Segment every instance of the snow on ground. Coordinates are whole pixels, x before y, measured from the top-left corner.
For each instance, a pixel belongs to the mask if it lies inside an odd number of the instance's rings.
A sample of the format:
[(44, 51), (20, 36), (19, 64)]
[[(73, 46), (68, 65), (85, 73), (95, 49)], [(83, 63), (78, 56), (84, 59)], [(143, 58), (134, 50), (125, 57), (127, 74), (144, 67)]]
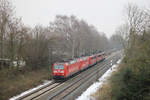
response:
[(53, 81), (49, 81), (45, 80), (44, 83), (34, 88), (28, 90), (20, 94), (9, 99), (10, 100), (14, 100), (18, 99), (18, 98), (30, 93), (42, 87), (51, 83)]
[(115, 71), (115, 70), (118, 66), (118, 65), (121, 61), (121, 59), (117, 61), (117, 64), (113, 65), (112, 64), (112, 68), (110, 68), (104, 73), (102, 77), (100, 77), (98, 82), (93, 83), (88, 89), (81, 94), (81, 96), (80, 96), (75, 100), (92, 100), (92, 99), (90, 95), (94, 93), (100, 88), (101, 88), (103, 83), (106, 81), (113, 71)]

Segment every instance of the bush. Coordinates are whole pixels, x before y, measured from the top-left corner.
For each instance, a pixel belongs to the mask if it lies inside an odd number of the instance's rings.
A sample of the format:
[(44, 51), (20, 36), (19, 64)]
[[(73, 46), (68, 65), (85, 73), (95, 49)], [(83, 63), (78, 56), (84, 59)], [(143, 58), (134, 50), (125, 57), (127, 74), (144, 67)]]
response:
[[(118, 71), (113, 74), (110, 78), (109, 83), (107, 87), (105, 86), (102, 88), (98, 98), (100, 100), (106, 100), (106, 97), (107, 99), (107, 100), (150, 100), (150, 44), (150, 39), (146, 38), (148, 39), (146, 40), (139, 39), (134, 47), (134, 49), (130, 49), (130, 48), (127, 50), (126, 55), (123, 60), (121, 66), (120, 66)], [(109, 89), (108, 91), (108, 87), (109, 85)], [(109, 99), (108, 98), (107, 97), (109, 97)]]

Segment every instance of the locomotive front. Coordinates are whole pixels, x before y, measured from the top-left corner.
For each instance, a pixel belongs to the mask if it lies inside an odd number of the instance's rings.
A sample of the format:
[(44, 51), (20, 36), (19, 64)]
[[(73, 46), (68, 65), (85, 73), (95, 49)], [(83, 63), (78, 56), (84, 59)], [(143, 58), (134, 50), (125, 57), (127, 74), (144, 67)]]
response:
[(53, 78), (56, 79), (64, 79), (65, 77), (65, 63), (55, 63), (53, 66)]

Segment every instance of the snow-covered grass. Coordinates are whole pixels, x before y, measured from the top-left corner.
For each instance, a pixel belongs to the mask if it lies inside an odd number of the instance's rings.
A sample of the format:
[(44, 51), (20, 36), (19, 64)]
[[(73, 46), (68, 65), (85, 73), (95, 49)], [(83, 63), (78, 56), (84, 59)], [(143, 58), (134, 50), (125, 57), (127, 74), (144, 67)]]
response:
[(91, 94), (95, 93), (99, 88), (101, 88), (104, 82), (107, 81), (108, 77), (112, 74), (113, 70), (114, 72), (115, 70), (118, 66), (118, 65), (121, 61), (121, 59), (117, 61), (117, 64), (113, 65), (112, 66), (112, 67), (107, 70), (103, 75), (103, 76), (99, 78), (98, 82), (93, 83), (87, 90), (83, 92), (81, 96), (80, 96), (75, 100), (90, 100), (95, 99), (91, 97)]
[(53, 81), (47, 81), (47, 79), (44, 83), (34, 88), (28, 90), (20, 94), (9, 99), (10, 100), (15, 100), (25, 95), (32, 93), (32, 92), (37, 90), (38, 89), (51, 83)]

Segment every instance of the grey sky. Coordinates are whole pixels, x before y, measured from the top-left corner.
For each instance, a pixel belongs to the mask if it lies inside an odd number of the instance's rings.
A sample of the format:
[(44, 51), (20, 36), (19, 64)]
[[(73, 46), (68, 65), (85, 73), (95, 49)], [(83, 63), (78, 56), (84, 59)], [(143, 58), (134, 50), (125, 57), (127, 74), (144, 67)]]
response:
[(100, 32), (105, 32), (108, 37), (110, 37), (114, 32), (117, 27), (117, 26), (121, 24), (123, 19), (123, 7), (129, 3), (135, 3), (140, 6), (143, 7), (148, 7), (150, 4), (150, 0), (13, 0), (14, 5), (16, 8), (16, 14), (18, 17), (22, 17), (23, 22), (27, 25), (29, 25), (33, 27), (37, 24), (40, 24), (46, 26), (50, 23), (49, 22), (54, 20), (55, 16), (55, 15), (59, 14), (66, 15), (72, 15), (72, 14), (76, 16), (80, 19), (84, 19), (85, 20), (90, 24), (94, 25)]

